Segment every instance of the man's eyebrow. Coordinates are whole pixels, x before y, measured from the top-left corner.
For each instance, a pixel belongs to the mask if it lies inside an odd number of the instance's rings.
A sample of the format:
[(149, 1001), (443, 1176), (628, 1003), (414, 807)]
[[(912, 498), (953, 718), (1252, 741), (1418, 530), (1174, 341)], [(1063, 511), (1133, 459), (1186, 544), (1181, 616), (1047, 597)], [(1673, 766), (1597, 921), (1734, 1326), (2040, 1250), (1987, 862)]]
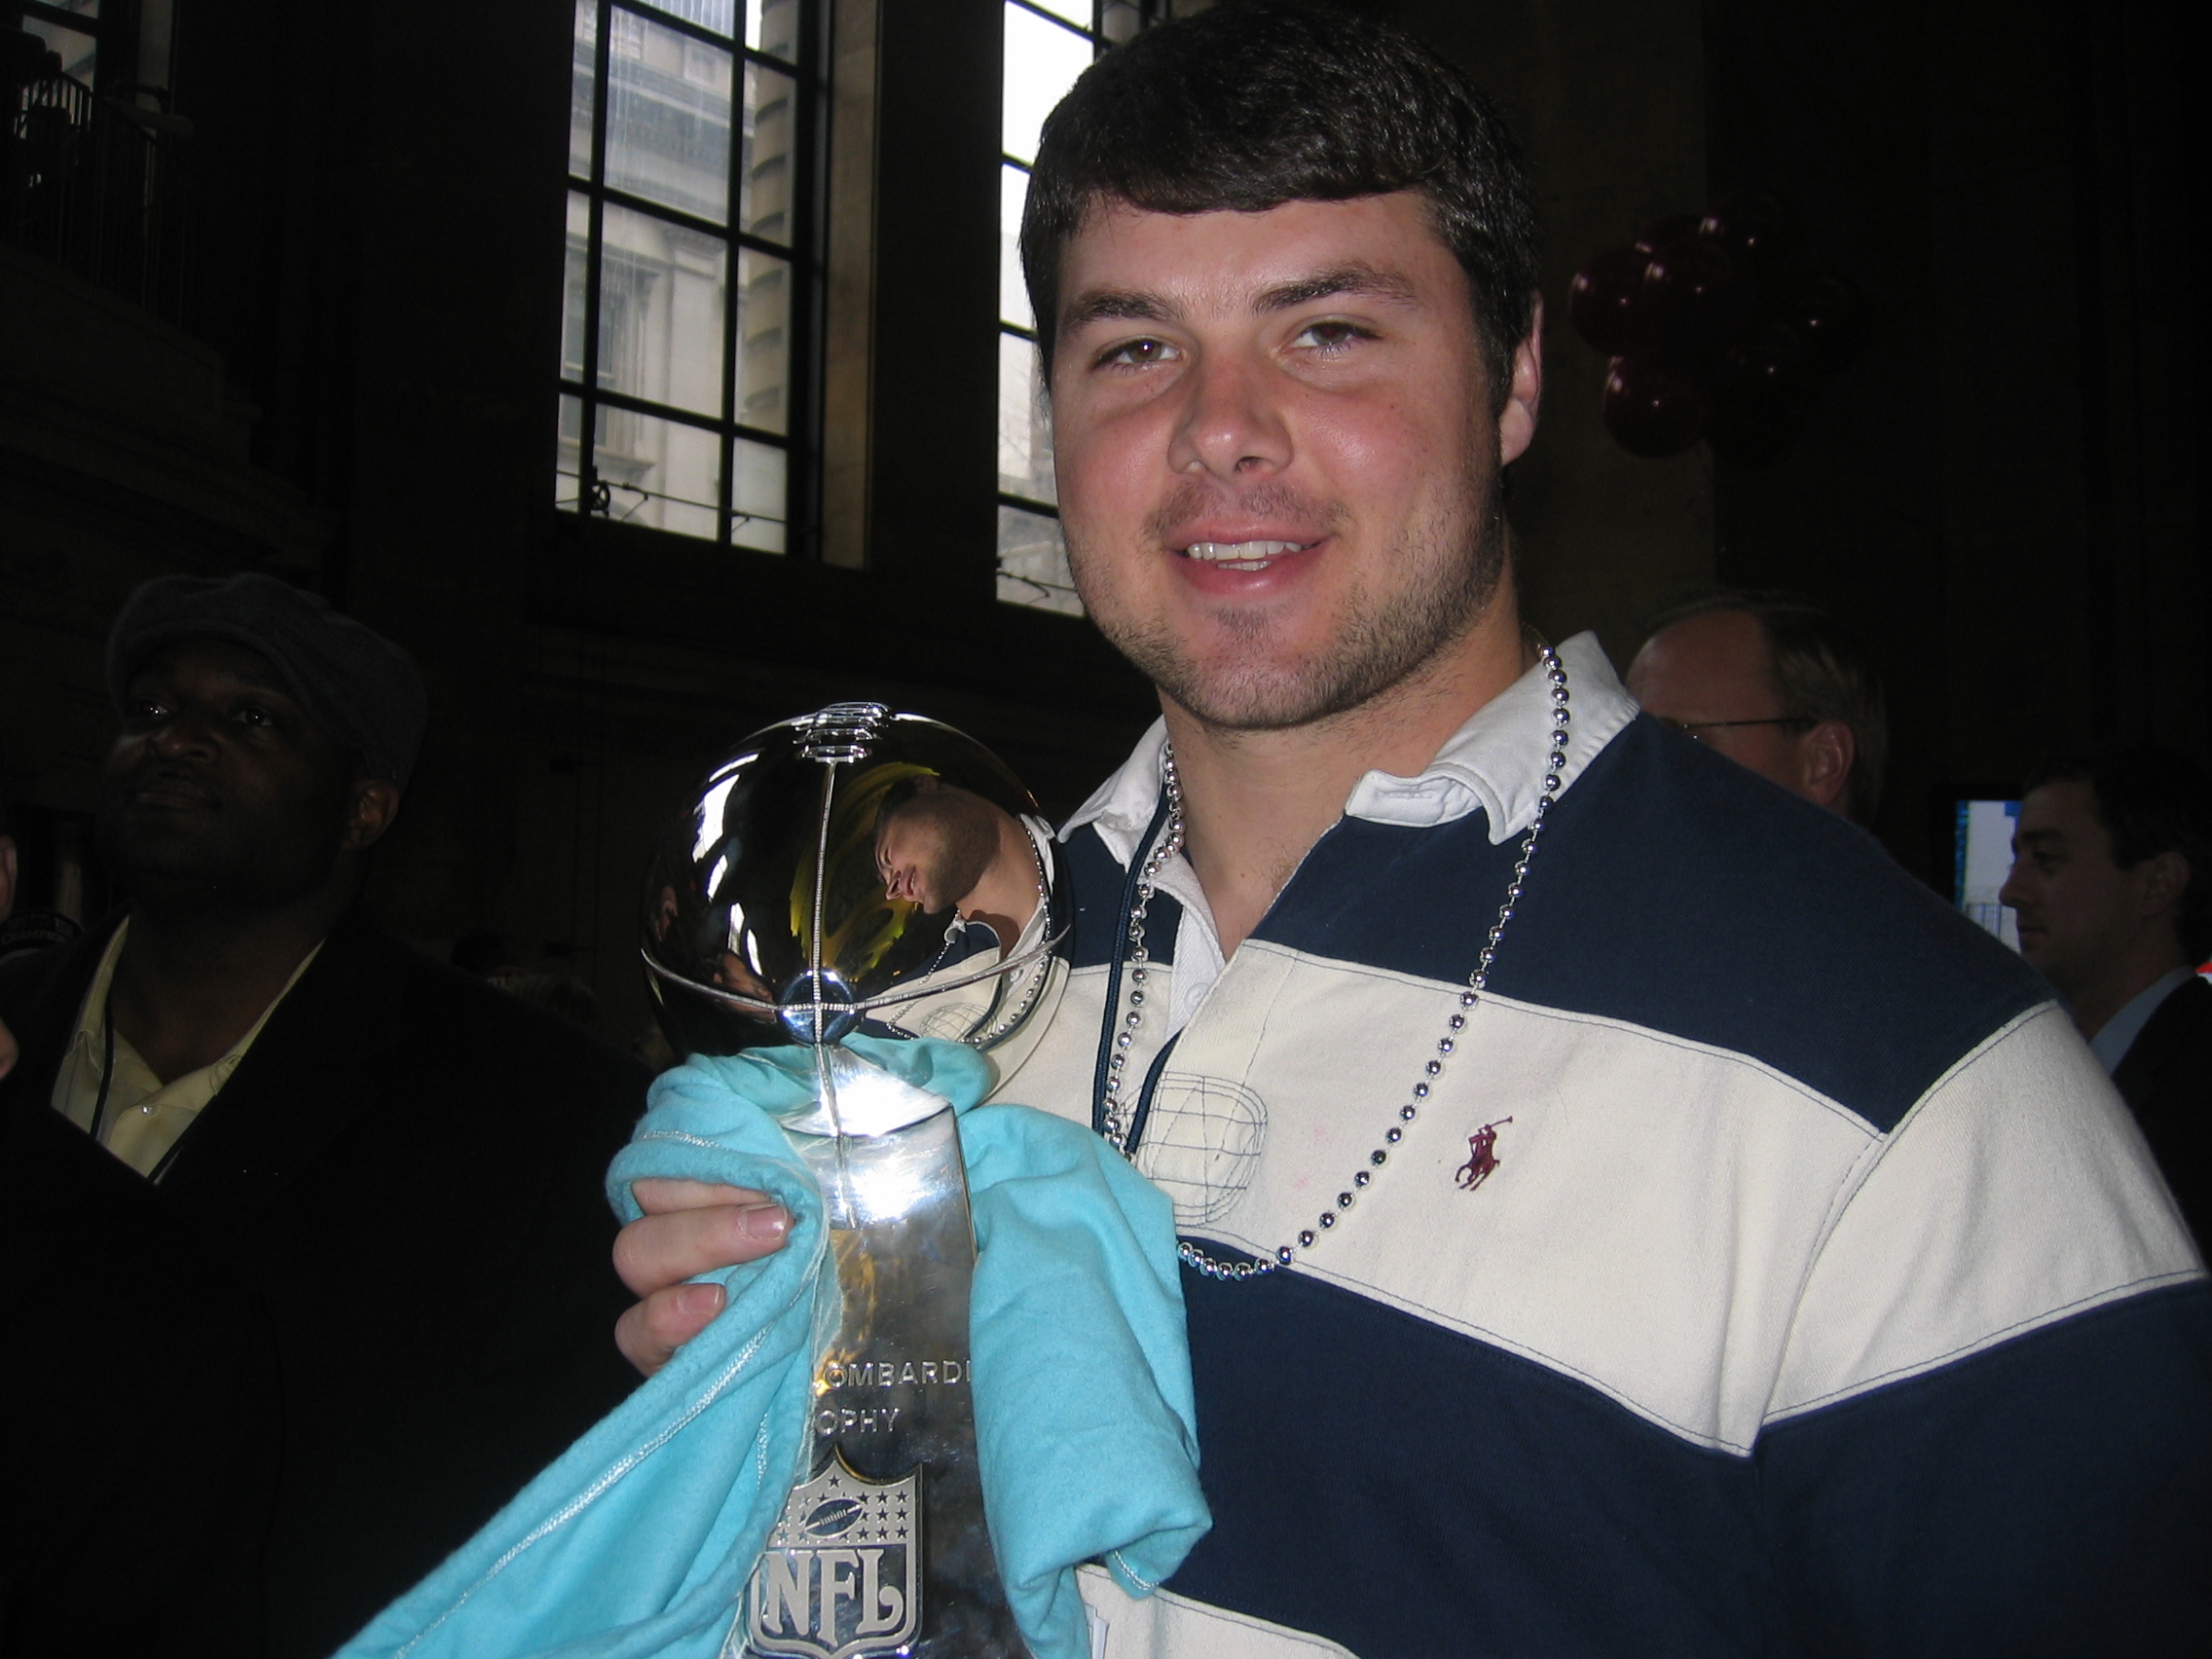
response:
[(1415, 302), (1419, 295), (1414, 283), (1402, 276), (1360, 262), (1355, 262), (1269, 289), (1260, 294), (1255, 309), (1265, 313), (1280, 312), (1340, 295), (1370, 297), (1405, 303)]
[(1173, 320), (1174, 311), (1159, 296), (1139, 291), (1095, 289), (1078, 296), (1063, 311), (1061, 324), (1062, 332), (1070, 332), (1094, 322), (1127, 320), (1157, 322)]

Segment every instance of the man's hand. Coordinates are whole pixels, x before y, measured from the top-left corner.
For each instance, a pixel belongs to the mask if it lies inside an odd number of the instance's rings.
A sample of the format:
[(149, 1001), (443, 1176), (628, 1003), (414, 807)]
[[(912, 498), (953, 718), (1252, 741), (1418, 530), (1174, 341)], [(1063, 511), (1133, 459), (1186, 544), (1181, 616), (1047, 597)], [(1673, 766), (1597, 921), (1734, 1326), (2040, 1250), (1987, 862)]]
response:
[(621, 1229), (614, 1247), (614, 1264), (623, 1282), (642, 1299), (619, 1318), (615, 1332), (618, 1348), (643, 1375), (651, 1376), (720, 1312), (726, 1299), (720, 1285), (684, 1283), (703, 1272), (756, 1260), (782, 1247), (791, 1226), (790, 1214), (763, 1192), (674, 1179), (642, 1179), (631, 1190), (645, 1216)]

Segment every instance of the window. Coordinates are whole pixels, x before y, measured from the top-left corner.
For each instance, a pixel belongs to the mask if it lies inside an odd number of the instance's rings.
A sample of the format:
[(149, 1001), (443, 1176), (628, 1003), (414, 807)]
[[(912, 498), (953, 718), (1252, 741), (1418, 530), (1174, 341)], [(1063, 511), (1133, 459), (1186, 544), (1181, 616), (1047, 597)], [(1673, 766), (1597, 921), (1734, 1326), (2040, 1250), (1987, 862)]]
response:
[(998, 597), (1002, 602), (1078, 615), (1083, 611), (1069, 573), (1057, 514), (1049, 411), (1044, 395), (1032, 315), (1021, 276), (1017, 242), (1029, 173), (1043, 121), (1087, 66), (1102, 52), (1128, 39), (1168, 11), (1164, 0), (1005, 0), (1002, 111), (1000, 313), (998, 422)]
[(559, 507), (770, 554), (792, 551), (810, 466), (819, 218), (811, 192), (820, 158), (817, 12), (812, 0), (576, 0), (556, 501)]
[(44, 42), (46, 49), (59, 56), (61, 72), (89, 87), (94, 86), (98, 62), (98, 38), (101, 31), (100, 0), (31, 0), (22, 7), (21, 29)]

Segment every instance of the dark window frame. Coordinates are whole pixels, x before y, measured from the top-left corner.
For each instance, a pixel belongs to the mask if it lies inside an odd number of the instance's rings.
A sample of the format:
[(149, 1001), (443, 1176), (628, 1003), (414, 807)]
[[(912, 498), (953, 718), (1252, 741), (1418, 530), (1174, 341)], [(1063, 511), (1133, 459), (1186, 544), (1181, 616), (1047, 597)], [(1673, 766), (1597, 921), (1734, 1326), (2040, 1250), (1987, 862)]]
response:
[[(1133, 17), (1134, 24), (1127, 38), (1169, 18), (1173, 0), (1090, 0), (1090, 25), (1086, 28), (1035, 0), (1003, 0), (1006, 7), (1026, 11), (1089, 42), (1093, 60), (1124, 41), (1113, 39), (1108, 30), (1108, 14), (1117, 13)], [(1051, 520), (1057, 526), (1061, 515), (1056, 502), (1045, 501), (999, 487), (996, 495), (997, 506)], [(998, 333), (1036, 345), (1038, 329), (1007, 321), (1002, 309), (997, 320)], [(1010, 166), (1028, 176), (1033, 166), (1002, 150), (998, 159), (1001, 169)], [(1001, 599), (999, 603), (1051, 614), (1066, 614), (1028, 601)], [(1005, 95), (1003, 59), (1000, 97)], [(1005, 571), (998, 568), (999, 579), (1005, 579)], [(1014, 578), (1033, 582), (1032, 577)]]
[[(814, 562), (821, 555), (822, 393), (827, 211), (828, 12), (827, 0), (799, 0), (794, 59), (786, 59), (744, 44), (748, 0), (732, 0), (732, 31), (727, 37), (651, 0), (589, 0), (595, 9), (589, 173), (568, 172), (567, 190), (587, 203), (581, 368), (572, 380), (566, 359), (559, 366), (557, 397), (578, 403), (576, 499), (554, 507), (563, 517), (614, 517), (612, 491), (594, 461), (601, 409), (629, 412), (713, 434), (719, 451), (713, 537), (645, 528), (646, 532), (726, 554), (737, 551)], [(711, 415), (612, 390), (599, 384), (605, 372), (601, 320), (606, 208), (610, 205), (725, 242), (730, 260), (722, 297), (721, 396), (719, 414)], [(613, 19), (620, 12), (731, 55), (732, 79), (725, 223), (719, 224), (608, 184), (606, 177)], [(744, 73), (752, 63), (792, 82), (791, 239), (788, 245), (741, 229)], [(787, 262), (786, 431), (772, 432), (738, 420), (743, 285), (737, 276), (741, 248)], [(784, 550), (779, 555), (733, 540), (738, 440), (782, 450), (786, 458)]]

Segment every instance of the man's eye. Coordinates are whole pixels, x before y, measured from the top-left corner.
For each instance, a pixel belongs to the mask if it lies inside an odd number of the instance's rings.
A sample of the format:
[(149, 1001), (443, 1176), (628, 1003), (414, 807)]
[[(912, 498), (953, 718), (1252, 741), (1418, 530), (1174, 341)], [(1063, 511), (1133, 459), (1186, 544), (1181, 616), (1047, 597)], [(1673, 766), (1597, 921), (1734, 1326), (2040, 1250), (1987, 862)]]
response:
[(1102, 353), (1099, 359), (1100, 366), (1122, 365), (1144, 366), (1172, 360), (1177, 354), (1174, 348), (1160, 340), (1147, 338), (1123, 343)]
[(240, 723), (254, 728), (273, 728), (278, 723), (271, 711), (259, 705), (242, 705), (237, 710), (234, 718)]
[(1373, 331), (1354, 323), (1340, 319), (1328, 319), (1309, 324), (1296, 338), (1295, 344), (1312, 347), (1325, 350), (1339, 350), (1359, 341), (1376, 338)]
[(166, 706), (160, 701), (150, 697), (140, 696), (129, 700), (127, 704), (128, 717), (137, 723), (154, 723), (166, 719), (168, 713)]

